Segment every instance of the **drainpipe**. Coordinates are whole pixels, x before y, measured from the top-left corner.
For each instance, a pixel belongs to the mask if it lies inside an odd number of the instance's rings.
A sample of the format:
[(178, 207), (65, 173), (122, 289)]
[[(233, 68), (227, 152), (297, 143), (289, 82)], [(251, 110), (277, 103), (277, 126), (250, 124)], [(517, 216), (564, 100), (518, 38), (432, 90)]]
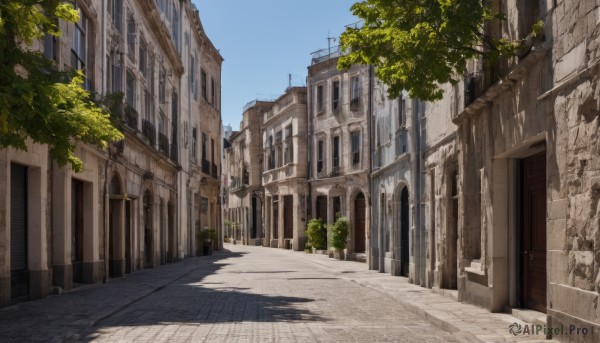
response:
[[(306, 80), (307, 88), (307, 130), (308, 134), (307, 139), (307, 175), (308, 207), (305, 203), (306, 208), (306, 212), (310, 212), (311, 217), (315, 217), (312, 211), (312, 184), (308, 181), (312, 179), (312, 147), (313, 128), (312, 125), (312, 112), (313, 108), (311, 98), (312, 100), (312, 80), (310, 76), (307, 76), (307, 82)], [(306, 219), (308, 222), (308, 215)]]
[[(107, 149), (108, 153), (108, 158), (105, 163), (104, 170), (104, 180), (102, 202), (102, 213), (104, 217), (103, 223), (104, 245), (104, 268), (103, 283), (106, 283), (108, 278), (108, 272), (109, 268), (108, 261), (108, 254), (107, 224), (107, 220), (108, 216), (106, 211), (107, 199), (107, 181), (108, 175), (107, 175), (109, 160), (110, 162), (110, 145)], [(106, 27), (107, 29), (106, 20), (106, 0), (103, 0), (102, 3), (102, 50), (102, 67), (105, 67), (107, 65), (106, 56), (107, 47), (106, 36)], [(108, 82), (106, 82), (106, 78), (103, 77), (102, 80), (104, 87), (102, 88), (105, 92), (108, 88)]]
[(420, 106), (421, 108), (420, 100), (415, 99), (413, 103), (413, 107), (414, 139), (412, 154), (415, 158), (413, 166), (413, 171), (414, 193), (413, 202), (415, 207), (414, 224), (415, 235), (413, 243), (414, 251), (413, 255), (415, 266), (415, 273), (413, 282), (420, 285), (424, 285), (424, 255), (425, 237), (421, 223), (421, 206), (422, 160), (421, 152), (423, 151), (421, 138), (422, 132)]
[[(370, 152), (368, 157), (369, 161), (369, 190), (370, 194), (369, 201), (369, 208), (371, 208), (371, 227), (373, 228), (381, 216), (381, 208), (377, 219), (373, 215), (372, 206), (374, 201), (378, 201), (378, 195), (376, 191), (372, 175), (373, 171), (373, 156), (375, 152), (374, 145), (374, 139), (375, 135), (374, 131), (374, 127), (372, 123), (373, 119), (373, 107), (374, 67), (369, 64), (369, 86), (368, 101), (369, 103), (367, 124), (370, 136), (369, 139), (369, 148)], [(378, 232), (377, 236), (378, 240), (377, 247), (378, 245), (378, 271), (384, 274), (384, 251), (383, 247), (384, 245), (381, 225), (377, 225)], [(373, 230), (371, 230), (371, 237), (373, 234)], [(370, 256), (372, 259), (374, 256)]]

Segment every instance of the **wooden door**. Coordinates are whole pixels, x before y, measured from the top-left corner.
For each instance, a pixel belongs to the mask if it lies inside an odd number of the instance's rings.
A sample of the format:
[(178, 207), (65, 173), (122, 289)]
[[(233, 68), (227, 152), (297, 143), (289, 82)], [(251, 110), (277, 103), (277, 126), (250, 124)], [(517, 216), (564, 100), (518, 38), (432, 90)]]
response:
[(284, 239), (292, 239), (293, 237), (293, 195), (285, 195), (284, 198)]
[(546, 179), (545, 152), (523, 159), (522, 170), (523, 207), (522, 246), (521, 256), (522, 266), (522, 303), (528, 308), (545, 313), (547, 311), (546, 298), (547, 277), (546, 268)]
[(279, 205), (278, 196), (274, 196), (273, 199), (273, 220), (272, 218), (273, 223), (272, 228), (273, 226), (273, 233), (272, 235), (273, 239), (278, 239), (279, 235)]
[(152, 203), (152, 195), (146, 190), (143, 200), (144, 234), (144, 262), (145, 268), (152, 268), (154, 264), (154, 254), (153, 229), (152, 222), (153, 218)]
[[(327, 197), (325, 196), (317, 196), (316, 201), (316, 218), (322, 219), (325, 224), (327, 224)], [(325, 234), (325, 245), (328, 246), (327, 238), (328, 234)]]
[(365, 226), (366, 208), (365, 197), (363, 193), (361, 193), (356, 197), (354, 206), (355, 220), (354, 224), (355, 232), (355, 238), (354, 236), (355, 244), (355, 252), (360, 253), (364, 253), (366, 244), (366, 235)]
[(27, 221), (28, 213), (28, 191), (27, 176), (28, 172), (27, 167), (15, 164), (11, 164), (11, 174), (10, 187), (11, 185), (10, 210), (10, 254), (11, 288), (11, 298), (15, 299), (18, 301), (29, 297), (28, 249), (28, 225)]
[(325, 196), (318, 196), (316, 199), (316, 218), (320, 218), (321, 219), (326, 223), (327, 223), (327, 197)]
[(401, 276), (409, 277), (409, 212), (408, 191), (406, 187), (401, 191), (400, 216), (400, 229), (401, 249), (400, 253), (401, 265)]
[(125, 273), (132, 273), (132, 238), (131, 219), (132, 221), (131, 214), (131, 209), (132, 201), (126, 201), (125, 204), (125, 261), (126, 259)]
[(73, 283), (82, 283), (83, 281), (82, 271), (83, 255), (83, 243), (84, 221), (83, 213), (84, 203), (83, 182), (78, 180), (72, 180), (72, 211), (71, 218), (72, 216), (71, 249), (71, 260), (73, 271)]

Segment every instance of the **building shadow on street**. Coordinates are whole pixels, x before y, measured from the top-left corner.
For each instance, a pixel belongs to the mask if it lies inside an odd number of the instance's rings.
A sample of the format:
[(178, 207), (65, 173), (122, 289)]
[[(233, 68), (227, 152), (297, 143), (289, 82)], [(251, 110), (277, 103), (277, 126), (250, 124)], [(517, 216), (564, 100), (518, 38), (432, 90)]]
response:
[(205, 278), (230, 265), (231, 259), (243, 258), (243, 253), (222, 251), (209, 256), (189, 258), (179, 262), (133, 273), (123, 278), (113, 279), (106, 284), (98, 284), (82, 287), (60, 295), (53, 295), (41, 300), (28, 302), (0, 310), (0, 336), (10, 341), (32, 341), (36, 340), (57, 341), (91, 341), (103, 332), (113, 327), (128, 327), (162, 325), (169, 324), (200, 325), (220, 323), (253, 322), (267, 322), (324, 321), (328, 320), (304, 308), (302, 304), (316, 301), (309, 298), (267, 295), (251, 293), (251, 289), (239, 284), (228, 285), (222, 282), (203, 282)]

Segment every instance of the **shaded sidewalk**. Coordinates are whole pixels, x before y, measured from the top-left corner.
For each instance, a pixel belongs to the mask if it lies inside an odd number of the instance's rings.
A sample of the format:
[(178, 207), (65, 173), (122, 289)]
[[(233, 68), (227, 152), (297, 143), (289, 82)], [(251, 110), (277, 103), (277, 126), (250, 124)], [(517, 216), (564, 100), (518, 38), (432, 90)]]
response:
[(242, 254), (225, 251), (220, 251), (210, 256), (188, 258), (175, 263), (162, 265), (149, 269), (140, 270), (122, 277), (111, 279), (105, 284), (100, 283), (85, 285), (59, 295), (51, 295), (43, 299), (21, 303), (0, 309), (0, 342), (55, 342), (88, 340), (87, 333), (94, 330), (100, 322), (121, 312), (131, 305), (172, 284), (192, 273), (199, 275), (200, 279), (214, 273), (225, 265), (216, 263), (222, 259), (242, 256)]

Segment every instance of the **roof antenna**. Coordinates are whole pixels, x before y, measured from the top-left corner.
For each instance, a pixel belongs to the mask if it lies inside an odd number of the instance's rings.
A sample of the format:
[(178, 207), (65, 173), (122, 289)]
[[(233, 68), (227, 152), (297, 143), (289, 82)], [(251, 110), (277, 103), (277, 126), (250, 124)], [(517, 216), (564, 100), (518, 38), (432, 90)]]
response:
[(335, 37), (330, 37), (330, 33), (328, 30), (328, 37), (327, 35), (328, 45), (328, 55), (331, 55), (331, 41), (336, 42), (337, 38)]
[(288, 75), (288, 88), (291, 88), (292, 86), (292, 76), (290, 72)]

